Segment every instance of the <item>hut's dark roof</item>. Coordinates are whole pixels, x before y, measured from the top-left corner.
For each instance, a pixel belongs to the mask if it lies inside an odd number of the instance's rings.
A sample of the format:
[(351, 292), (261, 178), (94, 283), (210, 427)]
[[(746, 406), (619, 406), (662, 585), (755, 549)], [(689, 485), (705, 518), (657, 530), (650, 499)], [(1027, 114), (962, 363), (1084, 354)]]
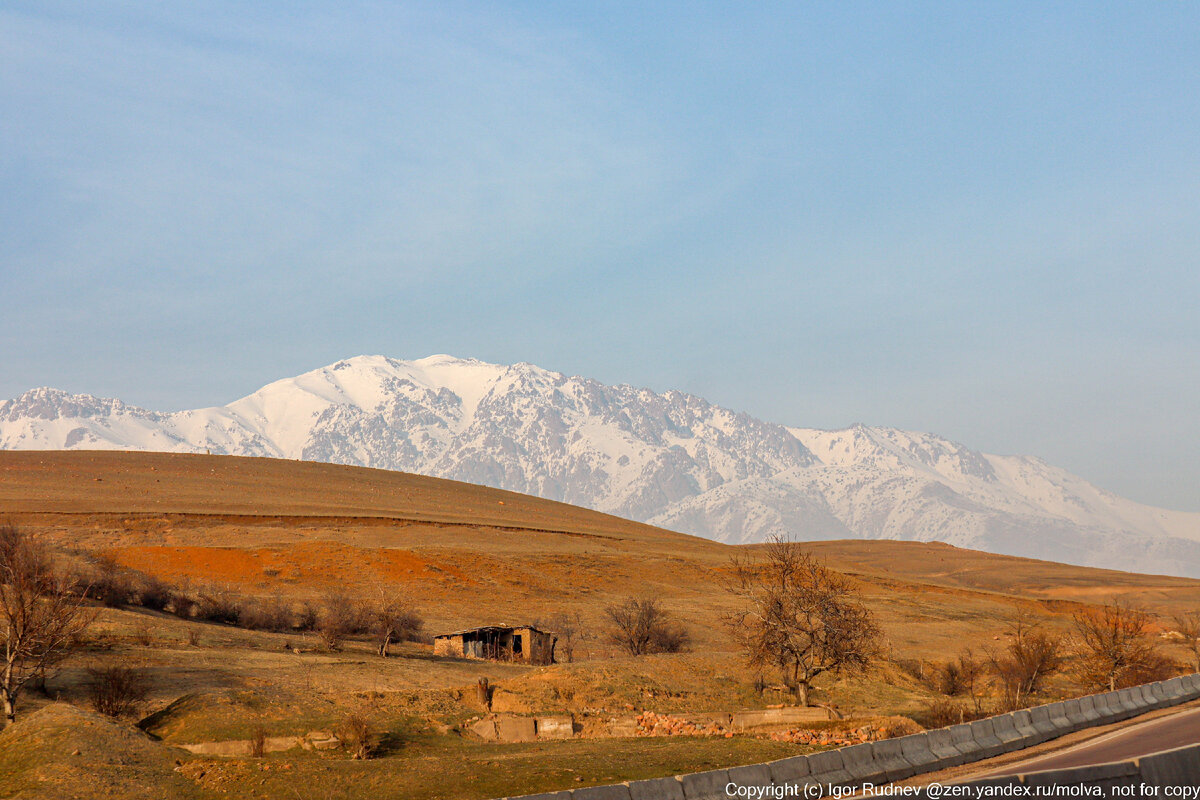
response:
[(490, 625), (435, 635), (435, 638), (444, 638), (462, 635), (472, 633), (481, 633), (507, 631), (512, 631), (520, 629), (528, 629), (539, 633), (548, 634), (549, 632), (540, 629), (532, 625), (523, 624), (521, 625)]

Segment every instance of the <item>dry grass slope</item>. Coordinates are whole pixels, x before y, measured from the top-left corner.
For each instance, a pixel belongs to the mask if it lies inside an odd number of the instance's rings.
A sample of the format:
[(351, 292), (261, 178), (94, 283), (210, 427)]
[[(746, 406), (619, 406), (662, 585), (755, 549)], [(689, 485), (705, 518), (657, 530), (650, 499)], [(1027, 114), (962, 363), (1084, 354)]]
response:
[[(79, 451), (73, 452), (0, 452), (0, 515), (42, 535), (58, 546), (109, 555), (121, 563), (179, 584), (227, 586), (246, 595), (278, 596), (295, 603), (336, 590), (369, 599), (382, 591), (407, 593), (434, 631), (579, 614), (586, 633), (575, 663), (536, 667), (435, 658), (427, 645), (404, 644), (394, 658), (380, 659), (368, 641), (352, 641), (343, 652), (321, 651), (313, 634), (256, 632), (135, 609), (103, 609), (88, 647), (48, 688), (51, 694), (81, 705), (86, 667), (129, 663), (147, 671), (152, 686), (142, 725), (162, 743), (77, 710), (29, 699), (24, 720), (0, 737), (0, 776), (21, 796), (69, 797), (86, 789), (92, 773), (115, 786), (112, 796), (133, 796), (163, 779), (161, 796), (294, 796), (294, 786), (319, 787), (319, 797), (484, 797), (744, 763), (798, 751), (796, 746), (760, 738), (663, 740), (597, 739), (498, 745), (460, 735), (467, 721), (482, 713), (473, 686), (484, 675), (495, 688), (494, 711), (570, 714), (588, 731), (602, 730), (609, 718), (644, 710), (669, 713), (760, 707), (785, 699), (769, 691), (761, 696), (718, 619), (734, 602), (721, 584), (733, 547), (554, 502), (455, 482), (357, 467), (219, 456)], [(832, 567), (850, 574), (884, 630), (888, 660), (868, 676), (819, 682), (818, 700), (834, 702), (855, 720), (915, 712), (931, 695), (896, 666), (900, 659), (947, 658), (964, 647), (1003, 647), (1013, 612), (1021, 608), (1050, 629), (1064, 630), (1082, 605), (1123, 595), (1165, 612), (1200, 607), (1200, 582), (1081, 568), (909, 542), (815, 542), (811, 548)], [(330, 729), (350, 712), (366, 714), (389, 743), (378, 761), (350, 763), (343, 754), (280, 753), (261, 762), (188, 759), (177, 772), (168, 744), (248, 738), (260, 725), (273, 737)], [(640, 658), (621, 657), (599, 635), (605, 606), (626, 596), (654, 595), (694, 636), (693, 652)], [(440, 776), (453, 773), (462, 779), (448, 788)]]

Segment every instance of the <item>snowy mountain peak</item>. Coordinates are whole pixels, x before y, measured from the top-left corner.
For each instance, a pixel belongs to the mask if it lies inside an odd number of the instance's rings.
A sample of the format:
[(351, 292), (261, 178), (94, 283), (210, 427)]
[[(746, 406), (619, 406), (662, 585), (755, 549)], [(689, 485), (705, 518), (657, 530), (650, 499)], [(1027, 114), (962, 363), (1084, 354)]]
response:
[(962, 482), (974, 479), (986, 481), (995, 480), (994, 470), (984, 455), (965, 446), (933, 434), (907, 431), (857, 424), (845, 429), (830, 431), (796, 428), (788, 429), (826, 465), (902, 471), (908, 474), (929, 474), (953, 482)]
[(725, 541), (754, 542), (776, 534), (801, 539), (858, 537), (933, 540), (997, 552), (1124, 569), (1200, 576), (1200, 516), (1145, 507), (1118, 497), (1032, 457), (987, 455), (936, 435), (860, 424), (834, 431), (784, 427), (716, 406), (687, 393), (602, 384), (524, 363), (502, 365), (442, 354), (409, 361), (364, 354), (272, 383), (228, 405), (166, 414), (125, 405), (121, 401), (40, 388), (0, 405), (0, 449), (135, 449), (285, 457), (396, 469), (490, 485), (572, 503)]

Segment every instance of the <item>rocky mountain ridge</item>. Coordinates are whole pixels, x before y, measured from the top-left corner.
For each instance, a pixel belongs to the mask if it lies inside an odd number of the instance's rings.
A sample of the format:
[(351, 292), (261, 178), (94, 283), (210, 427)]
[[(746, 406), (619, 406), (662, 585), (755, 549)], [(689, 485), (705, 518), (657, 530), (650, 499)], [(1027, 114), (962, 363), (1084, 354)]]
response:
[(271, 384), (226, 406), (167, 413), (145, 410), (118, 401), (41, 387), (0, 405), (0, 449), (137, 449), (295, 458), (400, 470), (483, 484), (559, 500), (727, 542), (756, 542), (776, 534), (798, 539), (877, 538), (941, 541), (964, 547), (1094, 566), (1200, 577), (1200, 515), (1156, 509), (1121, 498), (1033, 457), (988, 455), (934, 435), (859, 425), (841, 431), (789, 428), (719, 407), (692, 395), (602, 384), (525, 364), (499, 365), (441, 355), (408, 362), (379, 356), (361, 356)]

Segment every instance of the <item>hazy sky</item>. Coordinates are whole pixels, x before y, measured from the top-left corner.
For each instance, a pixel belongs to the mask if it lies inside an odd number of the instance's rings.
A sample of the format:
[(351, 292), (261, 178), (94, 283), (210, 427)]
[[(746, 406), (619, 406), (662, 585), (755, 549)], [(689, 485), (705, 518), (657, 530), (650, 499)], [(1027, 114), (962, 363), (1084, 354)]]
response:
[(1035, 454), (1138, 501), (1200, 511), (1200, 5), (1185, 3), (478, 3), (0, 3), (0, 399), (43, 385), (110, 396), (159, 410), (228, 403), (268, 382), (360, 353), (412, 358), (443, 352), (504, 363), (523, 361), (608, 382), (682, 389), (777, 422), (827, 428), (862, 422), (936, 432), (989, 452)]

